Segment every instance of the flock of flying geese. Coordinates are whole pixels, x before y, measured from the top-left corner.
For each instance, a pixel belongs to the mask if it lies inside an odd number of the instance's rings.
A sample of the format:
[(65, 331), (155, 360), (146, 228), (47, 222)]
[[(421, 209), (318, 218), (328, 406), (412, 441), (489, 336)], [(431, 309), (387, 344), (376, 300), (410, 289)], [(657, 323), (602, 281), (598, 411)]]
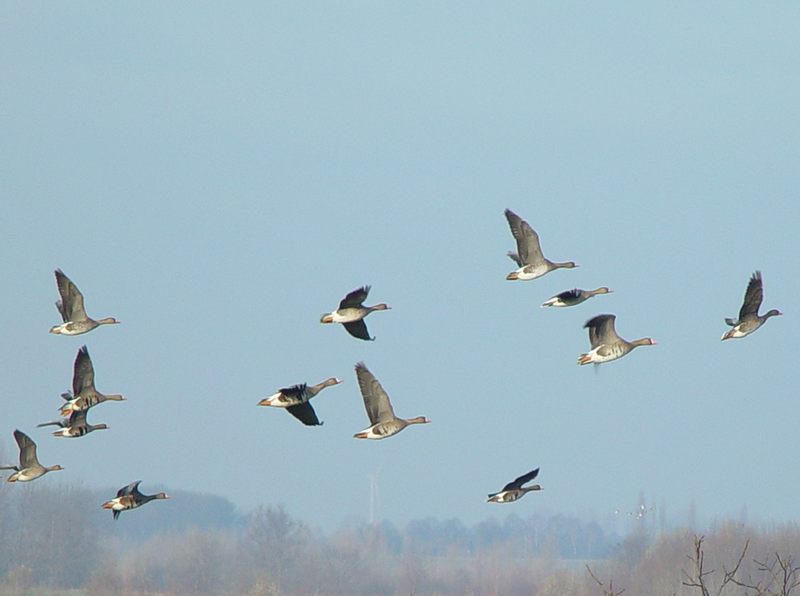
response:
[[(104, 395), (95, 388), (93, 363), (84, 345), (79, 350), (74, 363), (72, 391), (62, 394), (61, 419), (43, 423), (39, 427), (52, 425), (60, 427), (52, 435), (73, 439), (108, 427), (104, 424), (91, 425), (87, 420), (87, 410), (102, 402), (125, 400), (121, 394)], [(355, 434), (353, 438), (380, 440), (397, 434), (409, 425), (430, 423), (424, 416), (406, 419), (395, 416), (388, 394), (362, 361), (354, 366), (370, 426)], [(507, 254), (519, 267), (507, 275), (507, 280), (534, 280), (556, 269), (578, 267), (574, 262), (553, 262), (544, 257), (537, 234), (526, 221), (507, 208), (505, 214), (518, 250)], [(621, 358), (637, 347), (656, 343), (651, 337), (628, 341), (616, 334), (614, 314), (600, 314), (588, 320), (583, 327), (588, 329), (590, 350), (578, 356), (578, 364), (601, 364)], [(55, 272), (60, 299), (56, 304), (64, 323), (50, 328), (50, 334), (83, 335), (101, 325), (119, 324), (113, 317), (94, 320), (86, 314), (82, 293), (60, 269)], [(325, 388), (341, 383), (340, 379), (331, 377), (315, 385), (300, 384), (280, 389), (273, 395), (261, 400), (258, 405), (284, 408), (306, 426), (322, 425), (309, 401)], [(363, 306), (371, 287), (365, 286), (347, 294), (336, 309), (322, 316), (321, 323), (339, 323), (355, 338), (372, 341), (364, 320), (371, 312), (391, 309), (385, 303)], [(722, 336), (722, 340), (745, 337), (760, 328), (768, 318), (783, 314), (774, 308), (761, 316), (759, 311), (763, 298), (762, 274), (757, 270), (750, 278), (738, 318), (724, 320), (731, 328)], [(19, 465), (0, 466), (0, 470), (14, 470), (7, 482), (35, 480), (50, 471), (62, 470), (61, 465), (41, 466), (36, 454), (36, 444), (23, 432), (15, 429), (14, 436), (19, 448)], [(115, 498), (103, 503), (102, 507), (112, 510), (115, 520), (122, 511), (136, 508), (152, 500), (170, 498), (164, 492), (147, 496), (138, 490), (140, 480), (119, 489)], [(505, 503), (516, 501), (528, 492), (542, 490), (539, 484), (524, 486), (540, 473), (537, 468), (504, 485), (502, 490), (488, 495), (488, 502)], [(592, 290), (574, 289), (562, 292), (543, 302), (542, 307), (568, 307), (580, 304), (594, 296), (612, 292), (607, 286)]]

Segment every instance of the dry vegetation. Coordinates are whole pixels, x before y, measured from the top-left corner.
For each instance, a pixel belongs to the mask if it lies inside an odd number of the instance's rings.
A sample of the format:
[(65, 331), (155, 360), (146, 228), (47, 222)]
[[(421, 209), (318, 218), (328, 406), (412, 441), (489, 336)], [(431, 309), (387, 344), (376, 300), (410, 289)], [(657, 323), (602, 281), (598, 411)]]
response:
[(140, 511), (125, 513), (117, 524), (98, 507), (104, 495), (68, 486), (0, 486), (0, 594), (104, 594), (234, 594), (257, 595), (304, 594), (477, 594), (561, 596), (567, 595), (724, 596), (800, 596), (800, 528), (794, 525), (757, 529), (734, 523), (721, 524), (701, 536), (686, 530), (657, 531), (644, 522), (623, 539), (606, 535), (598, 525), (561, 516), (521, 518), (511, 514), (501, 523), (491, 519), (469, 528), (457, 520), (416, 520), (399, 529), (389, 523), (345, 527), (326, 534), (314, 531), (278, 507), (263, 507), (246, 516), (237, 515), (229, 503), (217, 497), (176, 493), (183, 507), (152, 505)]

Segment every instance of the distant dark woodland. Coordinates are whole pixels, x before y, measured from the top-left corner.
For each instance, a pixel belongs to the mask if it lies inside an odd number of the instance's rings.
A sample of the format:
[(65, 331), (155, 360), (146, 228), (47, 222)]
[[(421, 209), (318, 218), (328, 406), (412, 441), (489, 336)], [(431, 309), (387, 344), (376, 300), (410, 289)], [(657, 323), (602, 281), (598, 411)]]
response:
[(117, 522), (99, 506), (108, 494), (64, 485), (10, 486), (0, 482), (0, 595), (229, 594), (264, 595), (299, 594), (476, 594), (557, 596), (574, 595), (707, 595), (800, 596), (800, 528), (793, 524), (757, 529), (733, 522), (720, 523), (701, 537), (686, 529), (657, 530), (653, 515), (629, 523), (632, 529), (625, 538), (605, 534), (598, 524), (557, 515), (548, 517), (537, 514), (524, 518), (511, 514), (501, 522), (491, 519), (469, 527), (456, 520), (415, 519), (400, 529), (390, 524), (354, 524), (324, 534), (291, 517), (280, 507), (262, 507), (243, 517), (232, 504), (221, 497), (176, 492), (173, 497), (182, 507), (156, 507), (122, 515)]

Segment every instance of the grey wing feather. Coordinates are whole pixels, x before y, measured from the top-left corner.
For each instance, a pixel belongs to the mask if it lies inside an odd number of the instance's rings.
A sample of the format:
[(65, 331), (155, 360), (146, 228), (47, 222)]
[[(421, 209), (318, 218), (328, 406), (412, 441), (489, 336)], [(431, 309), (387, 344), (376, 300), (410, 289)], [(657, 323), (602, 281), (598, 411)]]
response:
[(361, 306), (366, 299), (370, 290), (371, 286), (364, 286), (349, 293), (341, 300), (339, 307), (341, 309)]
[(303, 402), (286, 408), (289, 413), (305, 425), (310, 426), (314, 426), (323, 424), (319, 420), (311, 404), (307, 402)]
[(39, 464), (36, 451), (36, 444), (24, 433), (18, 430), (14, 430), (14, 436), (20, 451), (20, 468), (28, 468)]
[(287, 396), (300, 400), (301, 402), (307, 400), (306, 392), (307, 388), (306, 382), (301, 384), (293, 385), (294, 386), (279, 389), (279, 392)]
[(749, 281), (745, 294), (744, 300), (739, 315), (739, 321), (743, 320), (747, 315), (757, 315), (763, 299), (763, 286), (762, 277), (760, 271), (756, 271)]
[(63, 322), (65, 323), (69, 322), (69, 317), (65, 309), (63, 302), (59, 300), (54, 303), (61, 317)]
[(538, 235), (528, 223), (510, 210), (506, 209), (505, 213), (509, 226), (517, 244), (517, 250), (518, 262), (520, 266), (540, 262), (544, 259), (541, 249)]
[(73, 383), (73, 395), (78, 396), (84, 389), (94, 388), (94, 372), (93, 365), (86, 346), (85, 345), (79, 350), (74, 364)]
[(356, 373), (360, 389), (364, 402), (366, 411), (371, 423), (374, 424), (394, 419), (395, 417), (388, 395), (374, 376), (363, 363), (359, 362), (356, 366)]
[(614, 322), (616, 317), (610, 314), (597, 315), (585, 323), (584, 327), (589, 329), (590, 344), (593, 349), (604, 344), (614, 343), (620, 339), (615, 330)]
[(510, 251), (506, 255), (513, 260), (519, 267), (522, 267), (526, 264), (522, 262), (522, 261), (517, 253)]
[(571, 290), (567, 290), (557, 294), (557, 298), (567, 301), (571, 300), (575, 300), (579, 299), (582, 295), (582, 291), (576, 288)]
[(61, 306), (57, 305), (64, 321), (64, 322), (87, 319), (86, 312), (85, 312), (83, 295), (69, 278), (58, 268), (55, 272), (59, 293), (61, 297)]
[(134, 494), (134, 493), (138, 493), (138, 486), (142, 480), (138, 480), (118, 490), (117, 494), (117, 498)]
[(511, 490), (519, 489), (526, 483), (532, 480), (537, 476), (539, 472), (539, 468), (534, 470), (519, 477), (505, 485), (501, 492)]
[(70, 416), (68, 420), (68, 426), (73, 427), (85, 426), (87, 423), (86, 419), (88, 410), (82, 410), (78, 411), (73, 411)]
[(365, 321), (362, 318), (361, 320), (344, 323), (343, 325), (349, 334), (356, 338), (368, 341), (373, 341), (374, 337), (370, 337)]

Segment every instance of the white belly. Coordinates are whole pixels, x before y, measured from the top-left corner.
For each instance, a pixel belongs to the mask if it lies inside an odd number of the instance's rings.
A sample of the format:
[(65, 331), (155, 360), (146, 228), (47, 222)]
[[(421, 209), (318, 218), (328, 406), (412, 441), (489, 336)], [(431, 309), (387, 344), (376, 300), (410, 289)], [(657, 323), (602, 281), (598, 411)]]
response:
[(363, 319), (363, 313), (356, 309), (346, 309), (343, 311), (338, 310), (331, 313), (332, 322), (337, 323), (347, 323), (357, 321)]
[(602, 363), (612, 361), (619, 358), (623, 355), (623, 351), (611, 348), (605, 345), (602, 345), (595, 348), (588, 353), (591, 363)]
[(527, 265), (517, 270), (517, 278), (520, 280), (531, 280), (540, 277), (549, 271), (545, 264), (541, 264), (533, 267)]
[[(14, 476), (16, 476), (15, 481), (26, 482), (34, 480), (38, 478), (42, 475), (41, 471), (35, 470), (26, 469), (19, 472)], [(14, 477), (13, 474), (9, 481)]]

